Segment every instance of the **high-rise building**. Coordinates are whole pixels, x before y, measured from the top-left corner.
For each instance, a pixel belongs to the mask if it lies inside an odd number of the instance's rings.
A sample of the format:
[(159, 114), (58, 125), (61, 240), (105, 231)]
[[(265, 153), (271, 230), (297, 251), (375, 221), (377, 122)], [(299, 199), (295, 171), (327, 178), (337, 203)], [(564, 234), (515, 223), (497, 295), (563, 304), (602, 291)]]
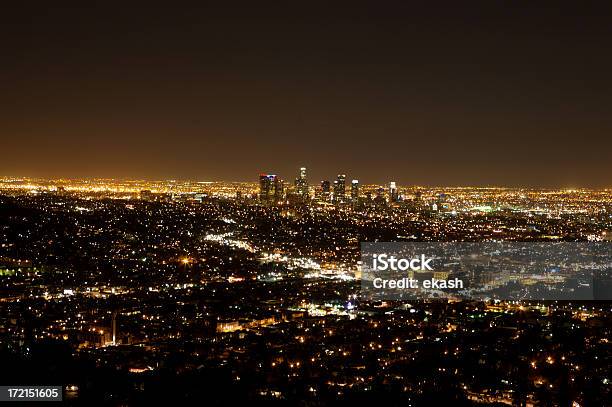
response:
[(277, 203), (283, 201), (285, 189), (283, 180), (278, 177), (276, 177), (274, 181), (274, 202)]
[(389, 185), (389, 198), (390, 202), (397, 202), (399, 197), (398, 190), (396, 186), (396, 182), (391, 181)]
[(295, 179), (295, 184), (296, 192), (300, 197), (304, 199), (308, 199), (310, 194), (309, 193), (309, 185), (308, 185), (306, 169), (305, 167), (301, 167), (300, 170), (299, 177)]
[(342, 174), (339, 174), (334, 182), (334, 199), (333, 199), (335, 203), (344, 203), (345, 201), (346, 187), (346, 175)]
[(351, 183), (351, 200), (354, 204), (355, 203), (358, 201), (359, 197), (359, 182), (357, 179), (353, 179)]
[(270, 194), (274, 180), (276, 176), (269, 174), (259, 174), (259, 201), (266, 201)]
[(326, 180), (322, 180), (324, 181), (321, 181), (321, 194), (320, 199), (324, 201), (329, 201), (331, 196), (331, 185), (330, 181)]
[(276, 198), (276, 192), (278, 188), (280, 179), (279, 181), (276, 175), (272, 174), (260, 174), (259, 179), (259, 199), (261, 202), (272, 203)]

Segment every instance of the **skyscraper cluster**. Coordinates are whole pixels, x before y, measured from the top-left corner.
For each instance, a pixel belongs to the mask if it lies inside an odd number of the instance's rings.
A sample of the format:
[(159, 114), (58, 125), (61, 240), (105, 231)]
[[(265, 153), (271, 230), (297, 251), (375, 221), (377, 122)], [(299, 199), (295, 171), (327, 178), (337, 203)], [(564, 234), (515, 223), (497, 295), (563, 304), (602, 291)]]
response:
[[(259, 201), (266, 204), (278, 204), (282, 202), (296, 203), (309, 201), (313, 198), (321, 202), (326, 202), (338, 205), (350, 204), (355, 205), (363, 201), (361, 185), (358, 179), (352, 179), (347, 186), (347, 178), (346, 174), (338, 174), (336, 178), (333, 182), (326, 180), (321, 181), (319, 186), (311, 188), (308, 179), (306, 167), (300, 167), (298, 175), (295, 179), (293, 188), (287, 188), (285, 182), (276, 175), (264, 173), (260, 174), (259, 179)], [(401, 200), (397, 186), (395, 182), (390, 182), (388, 190), (388, 197), (384, 193), (385, 189), (381, 188), (377, 195), (381, 201), (388, 202), (397, 202)], [(370, 196), (370, 200), (372, 195), (366, 194), (365, 197)]]
[[(308, 180), (306, 167), (301, 167), (295, 180), (293, 189), (286, 187), (284, 181), (274, 174), (261, 173), (259, 177), (259, 201), (266, 204), (278, 204), (286, 201), (292, 203), (306, 202), (314, 198), (319, 201), (332, 203), (336, 205), (341, 205), (348, 204), (355, 205), (363, 201), (360, 182), (357, 178), (350, 181), (350, 189), (347, 191), (347, 181), (346, 174), (338, 174), (333, 183), (328, 180), (323, 180), (318, 188), (314, 188), (314, 195), (312, 194)], [(387, 194), (385, 194), (385, 188), (379, 188), (377, 192), (375, 201), (379, 204), (385, 203), (396, 203), (402, 200), (396, 182), (392, 181), (389, 184)], [(368, 192), (366, 195), (366, 201), (371, 200), (371, 196)]]
[(260, 174), (259, 179), (259, 198), (261, 202), (272, 204), (273, 203), (277, 203), (283, 200), (284, 196), (284, 186), (283, 182), (277, 175), (273, 174)]
[[(297, 203), (310, 201), (313, 197), (318, 201), (341, 205), (347, 204), (354, 205), (372, 200), (371, 195), (367, 192), (363, 198), (359, 179), (352, 179), (348, 187), (346, 174), (338, 174), (333, 183), (328, 180), (323, 180), (318, 188), (313, 188), (315, 194), (311, 194), (311, 190), (308, 180), (306, 167), (301, 167), (292, 187), (286, 188), (285, 182), (276, 175), (263, 173), (259, 177), (259, 201), (265, 204), (278, 204), (284, 202)], [(382, 187), (378, 189), (374, 200), (376, 204), (396, 203), (402, 200), (396, 182), (392, 181), (388, 185), (388, 189)]]

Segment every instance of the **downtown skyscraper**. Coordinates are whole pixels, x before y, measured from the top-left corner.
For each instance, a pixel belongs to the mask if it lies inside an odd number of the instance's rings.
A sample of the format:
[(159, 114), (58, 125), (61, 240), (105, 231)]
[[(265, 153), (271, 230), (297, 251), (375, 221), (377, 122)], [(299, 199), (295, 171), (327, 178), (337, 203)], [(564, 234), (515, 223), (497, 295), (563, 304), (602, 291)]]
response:
[(344, 203), (346, 200), (346, 174), (339, 174), (334, 182), (334, 195), (333, 199), (334, 203)]
[(295, 181), (295, 188), (297, 195), (304, 199), (308, 199), (310, 195), (309, 190), (309, 185), (307, 179), (307, 171), (305, 167), (301, 167), (300, 170), (299, 177)]
[(276, 175), (272, 174), (260, 174), (259, 179), (259, 200), (264, 203), (272, 203), (281, 201), (283, 199), (284, 195), (283, 181)]

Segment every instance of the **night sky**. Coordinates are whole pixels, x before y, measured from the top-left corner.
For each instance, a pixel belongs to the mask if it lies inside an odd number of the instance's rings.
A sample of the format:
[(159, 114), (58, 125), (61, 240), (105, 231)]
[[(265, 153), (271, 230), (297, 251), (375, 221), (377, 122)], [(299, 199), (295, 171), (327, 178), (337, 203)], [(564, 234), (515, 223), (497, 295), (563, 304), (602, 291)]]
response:
[(56, 177), (102, 177), (255, 181), (260, 172), (272, 172), (292, 181), (301, 166), (307, 166), (312, 183), (344, 173), (365, 183), (394, 181), (408, 185), (612, 186), (612, 12), (577, 1), (571, 8), (560, 2), (492, 2), (340, 1), (236, 2), (197, 8), (125, 7), (125, 1), (99, 6), (61, 7), (59, 2), (31, 2), (31, 8), (4, 5), (0, 13), (0, 175)]

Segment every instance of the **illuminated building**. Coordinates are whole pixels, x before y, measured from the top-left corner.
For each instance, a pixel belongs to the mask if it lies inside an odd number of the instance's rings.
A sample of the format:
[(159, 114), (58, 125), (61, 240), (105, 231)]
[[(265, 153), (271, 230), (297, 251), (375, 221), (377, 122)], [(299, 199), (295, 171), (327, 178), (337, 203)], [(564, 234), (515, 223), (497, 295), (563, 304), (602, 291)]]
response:
[(269, 201), (272, 195), (274, 181), (275, 181), (276, 177), (275, 175), (267, 174), (260, 174), (259, 179), (259, 197), (260, 201), (265, 202)]
[(344, 203), (345, 201), (346, 185), (346, 175), (342, 174), (339, 174), (334, 182), (334, 197), (333, 199), (334, 203)]
[(295, 181), (295, 186), (297, 194), (304, 199), (309, 199), (309, 187), (307, 179), (306, 171), (306, 167), (301, 167), (299, 177)]
[(389, 198), (390, 202), (397, 202), (398, 200), (399, 195), (398, 194), (398, 190), (395, 182), (391, 181), (389, 185)]
[(356, 203), (358, 201), (359, 195), (359, 182), (357, 179), (353, 179), (351, 183), (351, 199), (353, 203)]
[(322, 180), (324, 181), (321, 181), (321, 197), (320, 195), (321, 200), (325, 201), (329, 201), (331, 196), (331, 185), (330, 181), (326, 180)]
[(276, 175), (272, 174), (260, 174), (259, 181), (259, 199), (261, 202), (270, 203), (277, 201), (282, 200), (283, 194), (283, 182)]
[(274, 181), (274, 199), (275, 203), (279, 203), (280, 202), (284, 199), (285, 191), (285, 184), (283, 180), (278, 177), (276, 177)]

